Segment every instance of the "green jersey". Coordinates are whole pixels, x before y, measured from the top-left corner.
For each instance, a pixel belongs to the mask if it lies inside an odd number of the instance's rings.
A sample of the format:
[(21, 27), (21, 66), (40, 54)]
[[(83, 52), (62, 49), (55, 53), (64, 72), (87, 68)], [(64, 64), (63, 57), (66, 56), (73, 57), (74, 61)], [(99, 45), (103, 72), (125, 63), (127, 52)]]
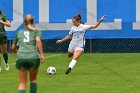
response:
[[(6, 36), (6, 32), (4, 27), (5, 25), (1, 23), (0, 24), (0, 37), (2, 37)], [(0, 20), (4, 21), (5, 23), (8, 19), (9, 20), (7, 16), (3, 14), (0, 15)]]
[(41, 32), (36, 30), (37, 31), (30, 30), (26, 28), (19, 30), (16, 35), (13, 42), (14, 44), (18, 44), (19, 46), (19, 48), (17, 52), (17, 60), (20, 59), (26, 59), (39, 58), (39, 55), (38, 50), (36, 44), (36, 37), (40, 37), (41, 39)]

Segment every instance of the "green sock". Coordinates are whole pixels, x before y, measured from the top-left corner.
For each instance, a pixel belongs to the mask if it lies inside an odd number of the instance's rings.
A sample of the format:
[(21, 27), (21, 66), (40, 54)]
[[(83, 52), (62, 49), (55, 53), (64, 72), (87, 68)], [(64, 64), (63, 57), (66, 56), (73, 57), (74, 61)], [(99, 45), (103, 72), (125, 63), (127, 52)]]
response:
[(37, 84), (35, 83), (30, 83), (30, 93), (37, 93)]
[(18, 93), (25, 93), (25, 90), (19, 90)]
[(7, 54), (3, 54), (3, 57), (6, 64), (8, 63), (8, 54), (6, 53)]

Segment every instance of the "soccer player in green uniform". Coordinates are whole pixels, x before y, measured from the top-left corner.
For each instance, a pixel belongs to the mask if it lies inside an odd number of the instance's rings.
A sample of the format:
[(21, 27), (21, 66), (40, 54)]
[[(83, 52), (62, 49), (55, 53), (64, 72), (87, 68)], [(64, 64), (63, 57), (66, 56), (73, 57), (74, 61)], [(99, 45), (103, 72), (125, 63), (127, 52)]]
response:
[(33, 27), (34, 21), (33, 16), (31, 15), (27, 15), (25, 18), (25, 25), (26, 27), (18, 31), (15, 37), (13, 42), (12, 49), (14, 52), (17, 48), (16, 47), (17, 43), (19, 47), (17, 51), (16, 66), (16, 67), (18, 71), (19, 80), (18, 93), (25, 93), (26, 87), (27, 77), (28, 72), (29, 74), (30, 86), (30, 93), (37, 93), (37, 81), (36, 81), (38, 70), (41, 61), (42, 62), (43, 62), (45, 58), (44, 55), (42, 46), (41, 37), (41, 32), (37, 30), (37, 29)]
[[(4, 15), (0, 9), (0, 46), (3, 56), (5, 65), (5, 69), (8, 71), (9, 70), (8, 59), (7, 46), (7, 39), (6, 32), (4, 26), (11, 27), (11, 24), (8, 18), (5, 14)], [(2, 69), (1, 66), (0, 64), (0, 66), (0, 73)]]

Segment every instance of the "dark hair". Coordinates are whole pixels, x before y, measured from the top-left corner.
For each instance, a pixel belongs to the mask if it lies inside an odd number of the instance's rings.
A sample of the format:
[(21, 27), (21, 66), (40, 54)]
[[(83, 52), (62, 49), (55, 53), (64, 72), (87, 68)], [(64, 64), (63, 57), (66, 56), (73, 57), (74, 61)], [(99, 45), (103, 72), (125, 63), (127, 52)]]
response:
[(0, 14), (2, 14), (2, 11), (0, 9)]
[(83, 25), (84, 23), (83, 21), (82, 23), (81, 16), (82, 15), (78, 14), (72, 18), (74, 19), (78, 22), (79, 20)]
[[(34, 19), (32, 15), (27, 15), (25, 18), (24, 22), (26, 25), (30, 24), (34, 24)], [(32, 16), (31, 17), (28, 21), (27, 19), (28, 16)]]
[(75, 19), (77, 21), (81, 20), (81, 15), (79, 14), (73, 17), (73, 19)]

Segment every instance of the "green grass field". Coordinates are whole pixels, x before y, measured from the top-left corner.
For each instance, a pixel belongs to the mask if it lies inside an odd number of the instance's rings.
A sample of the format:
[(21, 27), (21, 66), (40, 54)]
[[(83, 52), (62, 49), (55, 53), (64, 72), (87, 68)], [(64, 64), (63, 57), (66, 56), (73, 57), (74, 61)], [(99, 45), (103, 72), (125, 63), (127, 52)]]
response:
[[(38, 93), (140, 93), (140, 54), (126, 54), (128, 53), (120, 54), (100, 54), (96, 53), (98, 54), (84, 54), (78, 61), (78, 62), (75, 67), (69, 75), (65, 75), (65, 70), (66, 70), (71, 59), (67, 58), (67, 54), (46, 54), (46, 60), (44, 64), (41, 64), (38, 77)], [(15, 67), (15, 55), (10, 55), (9, 53), (9, 59), (10, 69), (7, 73), (4, 68), (4, 64), (2, 60), (2, 65), (3, 69), (1, 73), (0, 74), (0, 93), (17, 93), (18, 80), (17, 71)], [(57, 74), (55, 75), (50, 75), (46, 74), (46, 68), (50, 66), (55, 66), (57, 69)], [(26, 93), (29, 93), (29, 81), (27, 85), (27, 89)]]

